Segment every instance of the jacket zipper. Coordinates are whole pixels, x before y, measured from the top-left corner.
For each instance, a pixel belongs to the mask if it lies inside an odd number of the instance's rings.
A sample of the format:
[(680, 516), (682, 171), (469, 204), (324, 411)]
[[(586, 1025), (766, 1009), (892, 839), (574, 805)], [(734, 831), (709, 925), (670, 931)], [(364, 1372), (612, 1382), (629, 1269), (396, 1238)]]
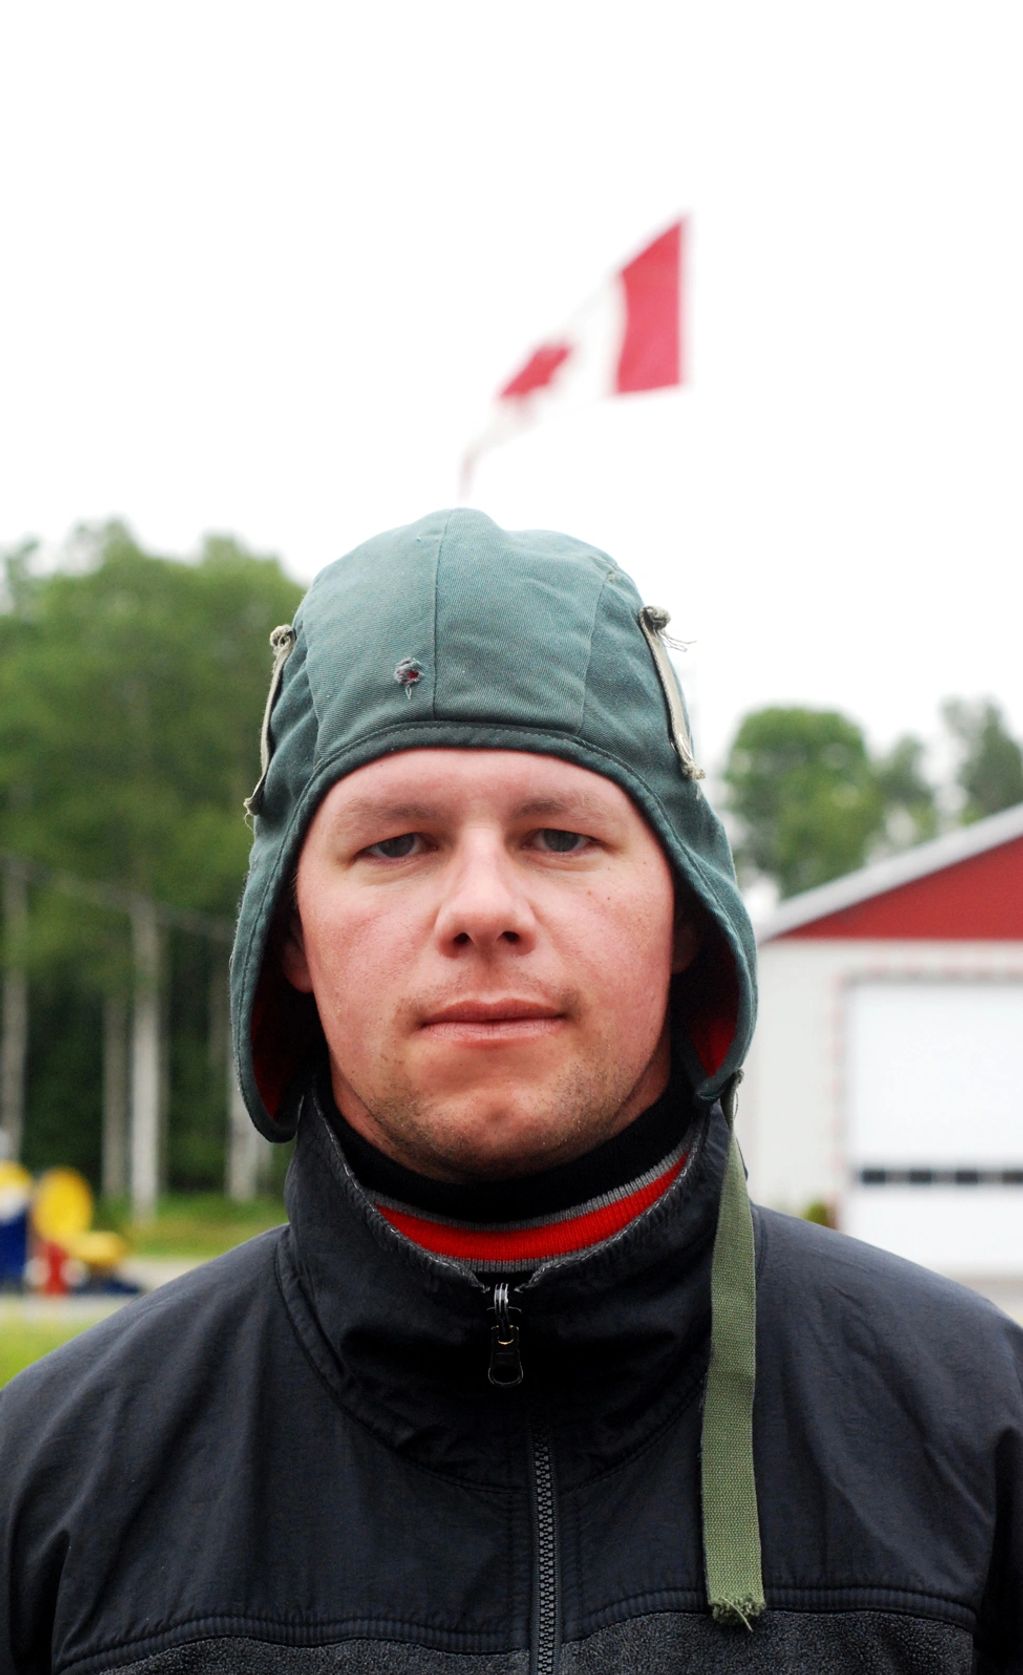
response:
[(536, 1585), (531, 1642), (531, 1675), (556, 1675), (559, 1648), (557, 1537), (551, 1436), (545, 1423), (535, 1420), (530, 1425), (535, 1553), (536, 1557)]
[(494, 1285), (490, 1310), (494, 1317), (491, 1329), (488, 1377), (490, 1383), (500, 1387), (512, 1387), (521, 1384), (523, 1377), (518, 1324), (510, 1317), (521, 1314), (521, 1310), (511, 1305), (508, 1282), (499, 1282)]
[[(532, 1522), (535, 1559), (535, 1590), (532, 1613), (530, 1675), (556, 1675), (560, 1640), (559, 1617), (558, 1552), (552, 1441), (548, 1425), (534, 1416), (529, 1423)], [(508, 1282), (495, 1283), (489, 1312), (494, 1316), (491, 1331), (489, 1381), (499, 1387), (509, 1388), (521, 1384), (523, 1376), (519, 1326), (513, 1315), (521, 1315), (521, 1310), (511, 1304)]]

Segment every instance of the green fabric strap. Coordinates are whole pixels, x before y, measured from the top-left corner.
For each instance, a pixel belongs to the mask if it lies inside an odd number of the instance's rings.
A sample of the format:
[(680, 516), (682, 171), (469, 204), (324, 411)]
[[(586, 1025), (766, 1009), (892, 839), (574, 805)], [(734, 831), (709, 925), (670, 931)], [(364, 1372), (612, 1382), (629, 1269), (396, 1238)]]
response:
[(710, 1363), (706, 1381), (701, 1457), (703, 1540), (708, 1602), (716, 1620), (752, 1629), (752, 1621), (765, 1609), (757, 1498), (754, 1471), (752, 1426), (756, 1349), (756, 1288), (753, 1226), (741, 1154), (732, 1134), (722, 1188), (712, 1264), (712, 1323)]

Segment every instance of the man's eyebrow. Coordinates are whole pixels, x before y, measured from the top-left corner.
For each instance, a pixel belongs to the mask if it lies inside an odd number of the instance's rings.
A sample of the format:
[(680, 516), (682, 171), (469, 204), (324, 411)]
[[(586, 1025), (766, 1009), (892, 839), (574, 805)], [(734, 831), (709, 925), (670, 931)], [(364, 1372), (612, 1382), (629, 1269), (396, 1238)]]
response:
[[(361, 795), (346, 802), (337, 815), (339, 822), (346, 825), (365, 822), (400, 827), (419, 822), (428, 823), (443, 818), (444, 810), (434, 804), (410, 800), (392, 801)], [(579, 792), (563, 796), (532, 797), (516, 805), (511, 811), (512, 818), (562, 819), (608, 821), (616, 812), (602, 799)]]
[(577, 792), (564, 796), (536, 797), (518, 805), (514, 811), (517, 818), (571, 818), (605, 822), (614, 817), (615, 811), (606, 801), (583, 792)]
[(388, 825), (409, 822), (431, 821), (437, 817), (438, 810), (430, 804), (410, 801), (399, 801), (391, 802), (370, 797), (356, 797), (337, 812), (339, 820), (345, 824), (365, 821), (382, 822)]

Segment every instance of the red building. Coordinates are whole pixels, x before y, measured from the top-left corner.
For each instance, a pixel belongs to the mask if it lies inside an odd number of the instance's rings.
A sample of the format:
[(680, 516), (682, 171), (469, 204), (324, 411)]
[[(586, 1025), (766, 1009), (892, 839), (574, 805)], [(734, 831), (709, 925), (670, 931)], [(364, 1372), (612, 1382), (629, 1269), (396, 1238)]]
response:
[(739, 1118), (754, 1191), (764, 1201), (802, 1212), (812, 1201), (826, 1201), (841, 1229), (959, 1277), (995, 1285), (1023, 1277), (1023, 804), (786, 902), (759, 929), (762, 1011)]

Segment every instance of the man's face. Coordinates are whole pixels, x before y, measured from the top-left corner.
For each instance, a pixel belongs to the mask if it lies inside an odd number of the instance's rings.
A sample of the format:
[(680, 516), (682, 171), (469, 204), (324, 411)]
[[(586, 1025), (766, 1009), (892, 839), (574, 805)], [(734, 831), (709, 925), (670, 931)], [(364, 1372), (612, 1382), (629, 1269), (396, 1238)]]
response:
[(667, 1006), (669, 981), (695, 954), (695, 930), (674, 912), (673, 876), (659, 844), (627, 795), (607, 778), (556, 758), (503, 750), (408, 750), (367, 764), (333, 786), (310, 825), (297, 870), (297, 906), (282, 961), (293, 986), (314, 996), (328, 1048), (335, 1099), (348, 1121), (383, 1152), (423, 1174), (455, 1181), (526, 1174), (572, 1159), (616, 1133), (663, 1092), (669, 1069)]

